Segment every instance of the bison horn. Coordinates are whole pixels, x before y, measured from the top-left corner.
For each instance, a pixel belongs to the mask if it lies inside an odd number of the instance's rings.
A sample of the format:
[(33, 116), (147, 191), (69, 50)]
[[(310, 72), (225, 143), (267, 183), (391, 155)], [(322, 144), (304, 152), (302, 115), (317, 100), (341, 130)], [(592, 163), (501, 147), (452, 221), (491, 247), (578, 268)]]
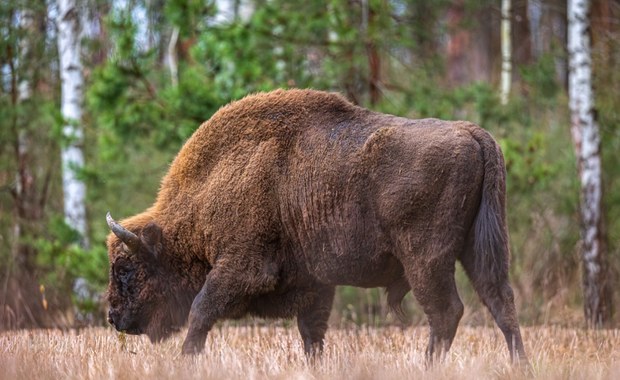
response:
[(134, 252), (139, 250), (142, 244), (140, 238), (135, 234), (128, 230), (123, 227), (111, 217), (109, 211), (106, 216), (106, 220), (108, 225), (111, 230), (121, 241), (127, 245), (130, 250)]

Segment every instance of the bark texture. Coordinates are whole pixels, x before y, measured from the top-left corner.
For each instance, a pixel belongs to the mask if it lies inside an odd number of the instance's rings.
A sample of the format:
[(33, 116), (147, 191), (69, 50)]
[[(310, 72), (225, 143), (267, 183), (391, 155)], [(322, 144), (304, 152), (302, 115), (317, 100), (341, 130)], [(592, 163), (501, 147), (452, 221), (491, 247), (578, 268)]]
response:
[(84, 246), (88, 246), (87, 237), (87, 228), (85, 202), (86, 192), (86, 187), (83, 181), (78, 178), (78, 172), (84, 165), (84, 158), (82, 150), (83, 132), (80, 126), (82, 111), (81, 107), (83, 86), (83, 80), (82, 65), (80, 55), (80, 41), (81, 35), (80, 14), (77, 2), (73, 0), (58, 0), (58, 45), (60, 61), (61, 81), (61, 112), (67, 124), (63, 127), (63, 136), (66, 140), (61, 152), (62, 166), (62, 176), (64, 200), (64, 212), (67, 223), (81, 234)]
[(511, 0), (502, 0), (501, 40), (502, 59), (501, 82), (501, 90), (500, 92), (501, 104), (505, 105), (507, 104), (511, 86), (512, 67), (511, 60), (511, 29), (510, 25), (511, 13)]
[(606, 260), (606, 249), (602, 210), (602, 173), (600, 151), (600, 135), (595, 116), (589, 29), (589, 0), (568, 0), (568, 40), (569, 62), (569, 99), (571, 115), (571, 130), (576, 154), (581, 185), (580, 198), (581, 204), (583, 279), (585, 321), (589, 327), (602, 327), (611, 319), (611, 299), (608, 281), (608, 268)]

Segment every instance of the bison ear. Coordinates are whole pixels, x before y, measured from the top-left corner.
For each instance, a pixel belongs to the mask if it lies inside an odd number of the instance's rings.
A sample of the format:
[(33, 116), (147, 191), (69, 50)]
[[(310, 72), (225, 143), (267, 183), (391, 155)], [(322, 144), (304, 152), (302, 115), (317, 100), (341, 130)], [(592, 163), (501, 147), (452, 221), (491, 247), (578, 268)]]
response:
[(157, 258), (159, 257), (163, 248), (163, 235), (162, 230), (160, 226), (154, 222), (149, 222), (143, 229), (141, 235), (141, 240), (144, 245), (148, 250), (151, 253)]

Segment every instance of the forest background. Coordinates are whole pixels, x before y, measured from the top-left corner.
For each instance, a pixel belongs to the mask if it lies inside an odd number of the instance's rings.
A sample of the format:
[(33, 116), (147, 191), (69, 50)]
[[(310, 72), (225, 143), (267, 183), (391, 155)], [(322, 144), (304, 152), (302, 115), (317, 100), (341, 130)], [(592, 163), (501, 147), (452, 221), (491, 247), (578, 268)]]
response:
[[(279, 88), (306, 87), (341, 92), (353, 102), (378, 111), (414, 118), (466, 119), (478, 123), (494, 135), (504, 151), (508, 175), (508, 215), (512, 254), (511, 278), (522, 323), (584, 326), (583, 307), (579, 165), (571, 134), (568, 93), (567, 2), (556, 0), (513, 0), (509, 18), (512, 65), (507, 103), (500, 95), (502, 0), (405, 0), (330, 0), (321, 2), (290, 0), (150, 0), (78, 1), (70, 14), (79, 26), (78, 51), (82, 66), (81, 117), (69, 120), (61, 111), (61, 66), (58, 46), (60, 9), (55, 1), (5, 0), (0, 5), (0, 310), (0, 329), (39, 326), (75, 326), (104, 323), (108, 266), (105, 240), (108, 230), (104, 217), (107, 210), (120, 219), (144, 210), (153, 202), (162, 176), (184, 141), (222, 105), (251, 93)], [(590, 11), (591, 61), (593, 72), (594, 102), (600, 132), (603, 187), (602, 222), (609, 305), (619, 305), (618, 279), (620, 257), (620, 0), (592, 0)], [(387, 313), (383, 291), (339, 287), (331, 322), (375, 325), (399, 322)], [(66, 219), (62, 153), (74, 146), (84, 154), (84, 164), (70, 168), (85, 188), (85, 228), (78, 228)], [(465, 319), (472, 325), (491, 321), (458, 267), (458, 287), (467, 307)], [(404, 302), (414, 324), (424, 318), (410, 294)], [(618, 327), (617, 314), (606, 325)]]

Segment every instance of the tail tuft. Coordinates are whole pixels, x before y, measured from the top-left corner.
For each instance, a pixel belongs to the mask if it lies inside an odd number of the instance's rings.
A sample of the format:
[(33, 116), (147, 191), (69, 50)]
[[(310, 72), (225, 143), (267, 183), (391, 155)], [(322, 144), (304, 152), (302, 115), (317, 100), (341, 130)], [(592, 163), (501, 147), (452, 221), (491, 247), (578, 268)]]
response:
[(489, 133), (478, 127), (474, 127), (471, 132), (481, 147), (484, 164), (484, 176), (481, 200), (474, 227), (474, 256), (475, 270), (484, 277), (497, 280), (506, 277), (508, 272), (509, 258), (508, 233), (506, 225), (505, 210), (505, 169), (503, 155), (498, 145)]

